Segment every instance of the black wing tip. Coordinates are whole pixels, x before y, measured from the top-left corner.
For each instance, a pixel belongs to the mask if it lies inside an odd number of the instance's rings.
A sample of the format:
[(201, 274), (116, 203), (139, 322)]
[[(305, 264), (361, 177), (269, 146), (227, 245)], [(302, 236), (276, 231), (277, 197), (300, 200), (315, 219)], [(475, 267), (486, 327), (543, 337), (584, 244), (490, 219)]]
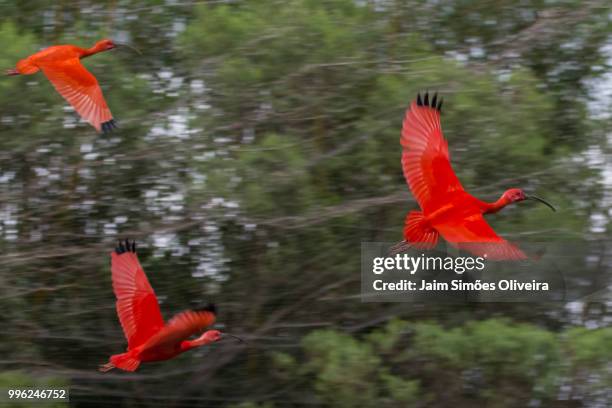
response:
[(135, 240), (129, 241), (129, 239), (125, 239), (124, 241), (119, 240), (118, 243), (117, 247), (115, 248), (115, 252), (119, 255), (128, 252), (136, 253), (136, 244)]
[(422, 98), (420, 93), (417, 93), (416, 103), (418, 107), (419, 106), (429, 107), (438, 110), (440, 113), (443, 102), (443, 100), (441, 97), (438, 102), (438, 94), (436, 91), (432, 96), (430, 101), (428, 90), (426, 91)]
[(195, 310), (198, 312), (210, 312), (214, 314), (218, 313), (217, 312), (217, 306), (213, 303), (208, 303), (207, 305), (201, 308)]
[(115, 120), (113, 119), (110, 120), (101, 124), (101, 126), (103, 134), (107, 134), (112, 132), (114, 129), (118, 128), (118, 126)]

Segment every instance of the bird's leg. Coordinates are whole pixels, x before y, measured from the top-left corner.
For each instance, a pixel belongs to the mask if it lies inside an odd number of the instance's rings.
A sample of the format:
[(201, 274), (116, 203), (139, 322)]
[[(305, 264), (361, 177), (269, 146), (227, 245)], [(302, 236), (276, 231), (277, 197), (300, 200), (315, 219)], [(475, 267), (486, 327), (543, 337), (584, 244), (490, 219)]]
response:
[(103, 365), (100, 365), (98, 371), (103, 372), (107, 372), (115, 368), (115, 366), (110, 362), (107, 363)]
[(397, 254), (402, 253), (406, 251), (412, 247), (412, 245), (408, 242), (404, 240), (398, 243), (390, 248), (388, 254), (387, 252), (387, 256), (393, 256)]
[(7, 69), (5, 72), (6, 75), (9, 76), (20, 75), (19, 71), (17, 69), (11, 68), (12, 69)]

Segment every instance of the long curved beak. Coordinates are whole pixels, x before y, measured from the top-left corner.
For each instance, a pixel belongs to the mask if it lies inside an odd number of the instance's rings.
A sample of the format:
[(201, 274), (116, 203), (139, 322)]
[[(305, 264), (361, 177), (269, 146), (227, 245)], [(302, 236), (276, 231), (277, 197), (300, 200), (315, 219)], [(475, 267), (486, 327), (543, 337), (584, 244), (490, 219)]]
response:
[(539, 197), (532, 195), (527, 195), (526, 198), (538, 201), (549, 207), (552, 211), (556, 211), (555, 207), (551, 204), (545, 200)]
[(114, 42), (115, 46), (120, 47), (124, 47), (129, 48), (134, 51), (138, 53), (140, 55), (142, 55), (142, 52), (135, 47), (125, 43), (120, 43)]
[(228, 336), (226, 337), (231, 337), (238, 340), (239, 342), (244, 343), (245, 341), (239, 337), (228, 333), (222, 333), (221, 336), (222, 338)]

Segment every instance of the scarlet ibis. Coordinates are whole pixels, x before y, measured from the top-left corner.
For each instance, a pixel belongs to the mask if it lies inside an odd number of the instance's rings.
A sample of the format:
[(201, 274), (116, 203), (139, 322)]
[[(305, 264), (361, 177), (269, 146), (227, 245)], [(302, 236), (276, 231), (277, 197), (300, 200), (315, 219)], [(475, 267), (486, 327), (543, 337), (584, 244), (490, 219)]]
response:
[(492, 260), (512, 260), (525, 259), (526, 255), (517, 247), (500, 237), (485, 220), (482, 215), (496, 213), (508, 205), (528, 199), (536, 200), (556, 211), (550, 203), (534, 195), (528, 195), (518, 188), (512, 188), (504, 192), (498, 200), (492, 203), (481, 201), (465, 191), (451, 166), (448, 145), (441, 130), (440, 117), (443, 100), (437, 98), (437, 93), (430, 98), (426, 92), (422, 99), (419, 93), (405, 114), (400, 141), (403, 150), (401, 162), (404, 176), (422, 211), (410, 211), (407, 215), (403, 232), (404, 240), (390, 250), (394, 254), (403, 251), (411, 247), (419, 249), (431, 249), (436, 246), (440, 235), (453, 246), (467, 251), (477, 256), (484, 256)]
[(18, 62), (15, 69), (6, 70), (6, 75), (31, 75), (41, 70), (66, 101), (71, 104), (81, 117), (95, 127), (98, 132), (108, 133), (115, 128), (116, 124), (104, 98), (97, 80), (81, 63), (81, 59), (105, 51), (111, 50), (121, 46), (128, 47), (140, 52), (130, 45), (113, 42), (107, 38), (96, 43), (93, 47), (86, 49), (71, 45), (59, 45), (46, 48)]
[(227, 336), (242, 340), (236, 336), (216, 330), (208, 330), (194, 340), (187, 339), (215, 323), (217, 309), (211, 304), (199, 310), (187, 310), (176, 315), (168, 322), (164, 323), (156, 296), (139, 262), (136, 252), (136, 244), (127, 240), (124, 243), (120, 242), (111, 256), (112, 284), (117, 299), (116, 310), (128, 344), (127, 352), (120, 354), (112, 355), (108, 363), (100, 366), (99, 370), (104, 372), (117, 368), (127, 371), (135, 371), (142, 362), (167, 360), (191, 349), (216, 342)]

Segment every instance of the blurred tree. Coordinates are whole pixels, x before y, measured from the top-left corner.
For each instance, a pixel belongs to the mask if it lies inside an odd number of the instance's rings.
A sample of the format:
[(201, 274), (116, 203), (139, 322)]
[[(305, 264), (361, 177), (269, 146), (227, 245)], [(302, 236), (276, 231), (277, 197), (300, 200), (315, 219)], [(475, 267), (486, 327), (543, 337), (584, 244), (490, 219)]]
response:
[[(405, 212), (416, 207), (401, 176), (399, 135), (403, 113), (418, 90), (438, 90), (445, 99), (442, 119), (455, 169), (468, 191), (489, 200), (511, 185), (537, 191), (562, 209), (555, 215), (525, 204), (490, 222), (509, 237), (528, 240), (603, 240), (610, 228), (609, 182), (601, 177), (610, 126), (608, 117), (591, 115), (592, 88), (609, 70), (610, 19), (605, 1), (442, 2), (412, 1), (159, 1), (127, 0), (66, 2), (37, 0), (18, 2), (0, 0), (0, 60), (6, 68), (45, 45), (69, 42), (85, 46), (104, 36), (131, 43), (143, 50), (144, 56), (118, 52), (86, 60), (86, 65), (97, 75), (121, 129), (109, 138), (96, 135), (70, 111), (41, 74), (0, 80), (0, 288), (2, 369), (24, 368), (61, 375), (74, 386), (73, 405), (106, 404), (113, 406), (227, 406), (252, 407), (320, 405), (333, 406), (434, 406), (500, 402), (500, 406), (523, 406), (536, 400), (539, 406), (609, 406), (608, 330), (587, 330), (583, 325), (609, 325), (609, 312), (589, 307), (578, 317), (568, 308), (544, 304), (369, 304), (359, 302), (360, 241), (399, 241)], [(93, 369), (124, 344), (115, 312), (107, 256), (118, 237), (141, 241), (141, 261), (160, 299), (164, 316), (209, 300), (220, 304), (219, 321), (235, 334), (248, 334), (248, 345), (221, 344), (130, 375), (99, 376)], [(604, 269), (606, 248), (604, 244), (595, 257)]]
[(331, 330), (318, 330), (304, 336), (302, 362), (285, 353), (276, 353), (271, 356), (278, 371), (275, 377), (282, 382), (302, 381), (307, 389), (300, 389), (294, 400), (308, 402), (314, 394), (320, 398), (316, 403), (331, 407), (353, 407), (404, 406), (411, 404), (418, 406), (445, 406), (450, 404), (468, 407), (478, 404), (512, 407), (534, 404), (555, 406), (554, 401), (564, 392), (564, 384), (572, 384), (570, 400), (583, 400), (594, 406), (606, 401), (605, 388), (609, 381), (609, 371), (602, 362), (609, 361), (609, 329), (593, 330), (574, 328), (557, 334), (529, 324), (517, 324), (505, 319), (490, 319), (479, 321), (468, 321), (465, 325), (448, 328), (432, 322), (409, 323), (401, 320), (396, 320), (360, 339)]

